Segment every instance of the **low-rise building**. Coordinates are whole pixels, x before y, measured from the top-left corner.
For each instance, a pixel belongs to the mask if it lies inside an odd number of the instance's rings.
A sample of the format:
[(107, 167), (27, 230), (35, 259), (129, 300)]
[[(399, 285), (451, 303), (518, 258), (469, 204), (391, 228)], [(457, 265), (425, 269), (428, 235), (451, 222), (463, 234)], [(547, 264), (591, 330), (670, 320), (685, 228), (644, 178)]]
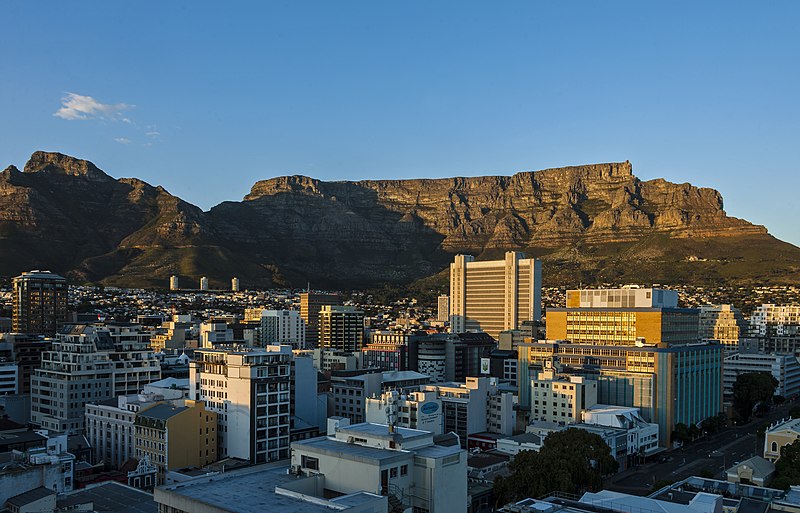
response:
[(350, 376), (331, 376), (332, 407), (329, 416), (335, 416), (347, 418), (356, 423), (364, 422), (365, 414), (366, 398), (377, 396), (388, 390), (409, 391), (417, 390), (420, 386), (430, 382), (430, 378), (426, 375), (411, 371), (392, 371), (388, 372), (374, 372)]
[(587, 424), (617, 428), (627, 430), (627, 444), (628, 456), (632, 458), (637, 456), (642, 458), (646, 458), (660, 451), (659, 444), (659, 426), (653, 423), (649, 423), (644, 420), (638, 408), (607, 405), (596, 405), (583, 411), (582, 416), (583, 423)]
[(74, 478), (75, 456), (68, 452), (67, 444), (68, 436), (64, 434), (51, 435), (44, 431), (39, 431), (41, 435), (47, 437), (46, 445), (34, 448), (30, 448), (25, 452), (14, 451), (0, 454), (0, 504), (4, 504), (8, 499), (43, 486), (60, 494), (71, 491), (74, 487)]
[(538, 373), (531, 381), (531, 392), (532, 404), (531, 419), (568, 424), (580, 421), (582, 412), (586, 409), (596, 405), (598, 400), (598, 390), (597, 381), (583, 376), (559, 374), (551, 368)]
[(794, 443), (800, 436), (800, 419), (786, 418), (771, 424), (765, 432), (765, 436), (763, 457), (773, 463), (779, 459), (781, 455), (781, 449), (785, 446)]
[(734, 465), (726, 470), (726, 477), (728, 482), (747, 484), (752, 484), (758, 486), (767, 486), (771, 480), (775, 473), (775, 465), (771, 462), (759, 456), (755, 456)]
[(389, 503), (403, 509), (410, 508), (414, 511), (426, 511), (462, 513), (467, 510), (467, 452), (457, 447), (436, 445), (430, 432), (365, 423), (337, 427), (329, 436), (292, 443), (292, 469), (301, 475), (324, 475), (326, 489), (339, 494), (350, 494), (363, 491), (389, 497)]
[(800, 394), (800, 362), (795, 355), (787, 354), (778, 354), (746, 353), (742, 352), (730, 355), (724, 359), (723, 372), (723, 378), (724, 394), (730, 398), (733, 394), (733, 387), (739, 375), (747, 373), (770, 373), (778, 383), (774, 394), (787, 398), (791, 398)]
[(399, 427), (428, 431), (438, 435), (443, 433), (444, 419), (442, 403), (436, 390), (401, 392), (394, 390), (390, 390), (376, 397), (370, 397), (366, 398), (365, 414), (366, 422), (381, 424), (393, 423)]
[(187, 467), (202, 467), (217, 460), (217, 413), (206, 410), (202, 402), (186, 400), (182, 406), (166, 403), (158, 403), (138, 412), (134, 420), (136, 458), (141, 460), (147, 458), (158, 470), (158, 482), (162, 484), (166, 471)]

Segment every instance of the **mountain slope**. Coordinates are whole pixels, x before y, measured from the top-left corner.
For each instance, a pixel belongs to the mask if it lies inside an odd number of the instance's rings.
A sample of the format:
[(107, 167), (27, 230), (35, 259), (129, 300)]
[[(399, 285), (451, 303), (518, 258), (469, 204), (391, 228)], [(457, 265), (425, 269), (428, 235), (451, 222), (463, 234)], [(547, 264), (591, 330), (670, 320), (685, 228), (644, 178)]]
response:
[(405, 283), (441, 272), (457, 252), (467, 252), (486, 259), (510, 249), (521, 249), (545, 260), (545, 282), (553, 285), (603, 282), (800, 283), (800, 249), (771, 237), (765, 228), (726, 215), (718, 191), (660, 180), (641, 181), (633, 175), (630, 162), (577, 166), (503, 176), (441, 179), (325, 182), (297, 175), (258, 181), (242, 202), (224, 202), (206, 213), (163, 190), (135, 179), (113, 179), (86, 161), (54, 153), (35, 152), (22, 172), (10, 166), (0, 176), (0, 274), (9, 275), (40, 266), (68, 273), (78, 281), (100, 281), (115, 285), (163, 286), (171, 273), (183, 276), (185, 285), (206, 274), (215, 286), (225, 286), (230, 276), (239, 275), (245, 285), (307, 284), (323, 287), (361, 287), (387, 282)]

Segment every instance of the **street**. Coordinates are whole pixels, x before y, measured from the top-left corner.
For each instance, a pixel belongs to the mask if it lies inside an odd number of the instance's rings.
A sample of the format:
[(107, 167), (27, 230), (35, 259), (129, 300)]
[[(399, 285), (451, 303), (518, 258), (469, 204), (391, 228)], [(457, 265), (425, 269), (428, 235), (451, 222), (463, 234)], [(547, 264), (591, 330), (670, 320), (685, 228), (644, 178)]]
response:
[(758, 418), (743, 426), (729, 427), (717, 434), (695, 442), (686, 444), (683, 448), (667, 451), (661, 454), (669, 460), (664, 463), (649, 463), (617, 473), (605, 487), (616, 491), (641, 495), (648, 494), (654, 483), (665, 480), (678, 481), (689, 477), (703, 475), (725, 480), (724, 471), (735, 464), (756, 455), (761, 455), (763, 448), (763, 438), (755, 435), (759, 428), (787, 415), (789, 404), (774, 409), (762, 418)]

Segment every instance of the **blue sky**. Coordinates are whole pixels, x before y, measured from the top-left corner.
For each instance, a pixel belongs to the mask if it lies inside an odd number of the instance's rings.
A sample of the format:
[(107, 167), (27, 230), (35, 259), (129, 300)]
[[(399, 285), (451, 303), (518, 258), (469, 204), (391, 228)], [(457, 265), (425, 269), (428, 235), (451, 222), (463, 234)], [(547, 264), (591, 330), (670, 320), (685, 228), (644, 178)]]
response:
[(574, 164), (631, 160), (636, 175), (717, 188), (724, 194), (727, 213), (767, 226), (778, 237), (800, 245), (800, 165), (800, 2), (408, 2), (291, 1), (254, 3), (148, 2), (17, 2), (0, 2), (0, 120), (0, 167), (23, 164), (35, 149), (59, 151), (91, 160), (114, 177), (137, 176), (206, 209), (222, 201), (240, 199), (256, 180), (287, 174), (303, 174), (322, 179), (408, 178), (500, 174)]

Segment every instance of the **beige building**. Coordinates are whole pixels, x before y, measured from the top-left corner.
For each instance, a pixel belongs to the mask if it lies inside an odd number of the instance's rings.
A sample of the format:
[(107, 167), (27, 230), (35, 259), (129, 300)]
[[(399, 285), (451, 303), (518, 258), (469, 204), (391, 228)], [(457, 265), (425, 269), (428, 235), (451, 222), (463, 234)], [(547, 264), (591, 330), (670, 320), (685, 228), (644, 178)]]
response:
[(746, 335), (747, 323), (739, 310), (731, 305), (725, 304), (721, 305), (704, 305), (700, 307), (699, 316), (699, 338), (703, 341), (717, 341), (722, 344), (725, 352), (729, 354), (739, 350), (739, 339)]
[(596, 405), (598, 401), (598, 390), (597, 381), (580, 376), (566, 376), (557, 374), (552, 368), (547, 368), (530, 381), (532, 402), (531, 420), (568, 424), (581, 421), (583, 411)]
[(787, 418), (774, 423), (766, 430), (765, 435), (764, 450), (763, 457), (773, 463), (780, 458), (782, 448), (795, 442), (800, 436), (800, 419)]
[(527, 258), (520, 252), (506, 252), (504, 260), (484, 261), (475, 261), (474, 257), (469, 255), (457, 255), (450, 267), (450, 313), (451, 331), (455, 333), (470, 331), (483, 331), (497, 339), (501, 331), (518, 329), (524, 321), (541, 321), (541, 261)]
[(309, 292), (300, 294), (300, 315), (306, 325), (306, 342), (309, 348), (319, 347), (319, 313), (322, 307), (326, 305), (342, 305), (340, 297), (336, 294), (314, 293)]
[(166, 471), (190, 467), (203, 467), (217, 460), (217, 414), (206, 410), (201, 401), (184, 400), (184, 407), (166, 403), (159, 403), (137, 413), (134, 423), (135, 429), (135, 449), (137, 459), (149, 458), (150, 462), (159, 469), (158, 482), (163, 484)]

